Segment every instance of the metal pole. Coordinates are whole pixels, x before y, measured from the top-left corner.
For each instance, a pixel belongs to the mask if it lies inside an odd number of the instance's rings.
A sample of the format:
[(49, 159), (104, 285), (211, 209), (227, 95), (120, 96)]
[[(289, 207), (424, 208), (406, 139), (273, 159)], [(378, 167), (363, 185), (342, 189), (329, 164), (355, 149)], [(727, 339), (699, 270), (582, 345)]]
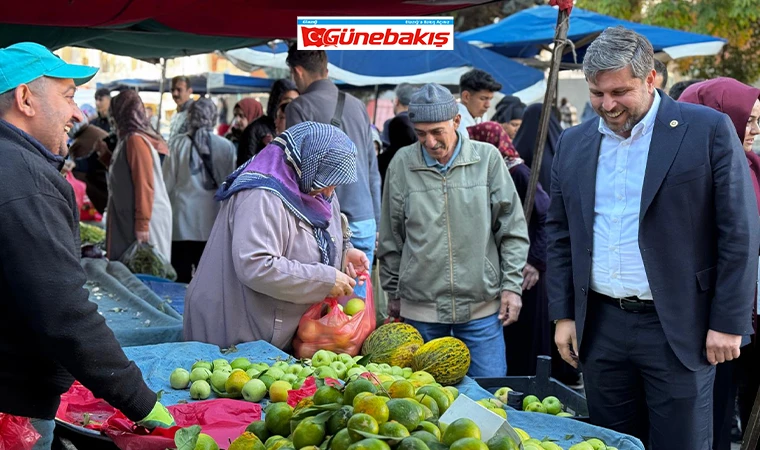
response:
[(167, 61), (165, 58), (161, 58), (160, 63), (162, 67), (161, 75), (159, 83), (159, 101), (157, 115), (158, 118), (156, 130), (159, 135), (161, 135), (161, 127), (162, 109), (163, 97), (165, 90), (165, 79), (166, 75)]
[(523, 205), (526, 221), (530, 222), (546, 140), (548, 135), (549, 117), (552, 112), (552, 108), (558, 82), (558, 73), (566, 41), (569, 24), (569, 12), (560, 8), (558, 16), (555, 34), (555, 41), (545, 95), (541, 112), (539, 124), (539, 130), (535, 141), (529, 186)]
[(758, 441), (760, 440), (760, 390), (759, 390), (756, 397), (747, 428), (744, 433), (742, 445), (741, 446), (741, 450), (752, 450), (757, 448)]

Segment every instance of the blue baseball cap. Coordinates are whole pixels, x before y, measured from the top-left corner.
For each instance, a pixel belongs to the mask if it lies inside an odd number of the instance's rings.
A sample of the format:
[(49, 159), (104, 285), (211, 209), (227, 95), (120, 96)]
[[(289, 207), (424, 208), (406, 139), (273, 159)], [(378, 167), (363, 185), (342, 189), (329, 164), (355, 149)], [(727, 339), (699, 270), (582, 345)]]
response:
[(24, 84), (43, 76), (62, 79), (73, 79), (77, 86), (85, 83), (94, 77), (99, 68), (87, 66), (69, 64), (40, 44), (29, 42), (23, 42), (0, 49), (0, 94), (4, 93)]

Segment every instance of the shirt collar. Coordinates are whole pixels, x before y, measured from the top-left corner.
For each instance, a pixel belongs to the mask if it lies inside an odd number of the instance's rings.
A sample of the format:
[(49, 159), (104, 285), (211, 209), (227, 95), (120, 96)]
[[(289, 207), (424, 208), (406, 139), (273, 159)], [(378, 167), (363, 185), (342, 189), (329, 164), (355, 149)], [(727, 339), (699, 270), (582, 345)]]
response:
[(457, 144), (452, 155), (451, 159), (444, 165), (440, 163), (429, 155), (421, 144), (421, 149), (424, 161), (428, 167), (435, 168), (439, 170), (444, 172), (449, 169), (460, 152), (462, 144), (462, 138), (461, 134), (457, 131)]
[(194, 101), (192, 98), (189, 98), (186, 102), (181, 105), (177, 107), (177, 112), (183, 112), (187, 111)]
[[(654, 92), (654, 100), (649, 110), (642, 120), (637, 124), (634, 127), (631, 132), (631, 137), (637, 137), (646, 135), (652, 131), (661, 101), (661, 97), (656, 89)], [(626, 140), (615, 133), (609, 128), (601, 117), (599, 119), (598, 131), (603, 135), (616, 138), (619, 140)]]

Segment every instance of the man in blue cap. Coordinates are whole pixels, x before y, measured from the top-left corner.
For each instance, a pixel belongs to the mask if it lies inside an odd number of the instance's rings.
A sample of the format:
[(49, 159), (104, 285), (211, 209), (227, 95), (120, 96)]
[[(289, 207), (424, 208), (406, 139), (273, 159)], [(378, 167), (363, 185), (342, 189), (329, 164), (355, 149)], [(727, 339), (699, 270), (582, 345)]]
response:
[(30, 418), (41, 437), (34, 449), (50, 449), (53, 437), (54, 418), (62, 393), (67, 391), (75, 379), (139, 424), (149, 428), (174, 425), (173, 417), (157, 400), (157, 396), (145, 383), (138, 367), (128, 359), (84, 288), (86, 277), (80, 263), (78, 212), (73, 190), (60, 174), (67, 148), (67, 131), (84, 118), (73, 98), (78, 85), (88, 82), (97, 72), (96, 68), (68, 64), (42, 46), (34, 43), (19, 43), (0, 50), (0, 150), (3, 160), (0, 166), (0, 360), (6, 362), (0, 370), (0, 412)]

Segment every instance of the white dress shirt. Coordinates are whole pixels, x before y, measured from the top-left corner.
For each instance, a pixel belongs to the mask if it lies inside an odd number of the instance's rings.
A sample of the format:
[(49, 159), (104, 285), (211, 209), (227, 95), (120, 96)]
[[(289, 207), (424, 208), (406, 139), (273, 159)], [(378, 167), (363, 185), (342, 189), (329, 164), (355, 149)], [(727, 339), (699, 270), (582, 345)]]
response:
[(630, 137), (625, 139), (611, 131), (600, 117), (598, 129), (603, 135), (597, 166), (594, 213), (591, 290), (613, 298), (635, 297), (652, 300), (652, 296), (639, 247), (638, 233), (642, 189), (654, 124), (661, 99), (656, 90), (653, 104), (642, 120), (634, 126)]
[(465, 137), (469, 139), (469, 134), (466, 128), (477, 124), (476, 119), (472, 116), (467, 108), (464, 104), (460, 103), (458, 105), (458, 111), (461, 117), (460, 124), (457, 131)]

